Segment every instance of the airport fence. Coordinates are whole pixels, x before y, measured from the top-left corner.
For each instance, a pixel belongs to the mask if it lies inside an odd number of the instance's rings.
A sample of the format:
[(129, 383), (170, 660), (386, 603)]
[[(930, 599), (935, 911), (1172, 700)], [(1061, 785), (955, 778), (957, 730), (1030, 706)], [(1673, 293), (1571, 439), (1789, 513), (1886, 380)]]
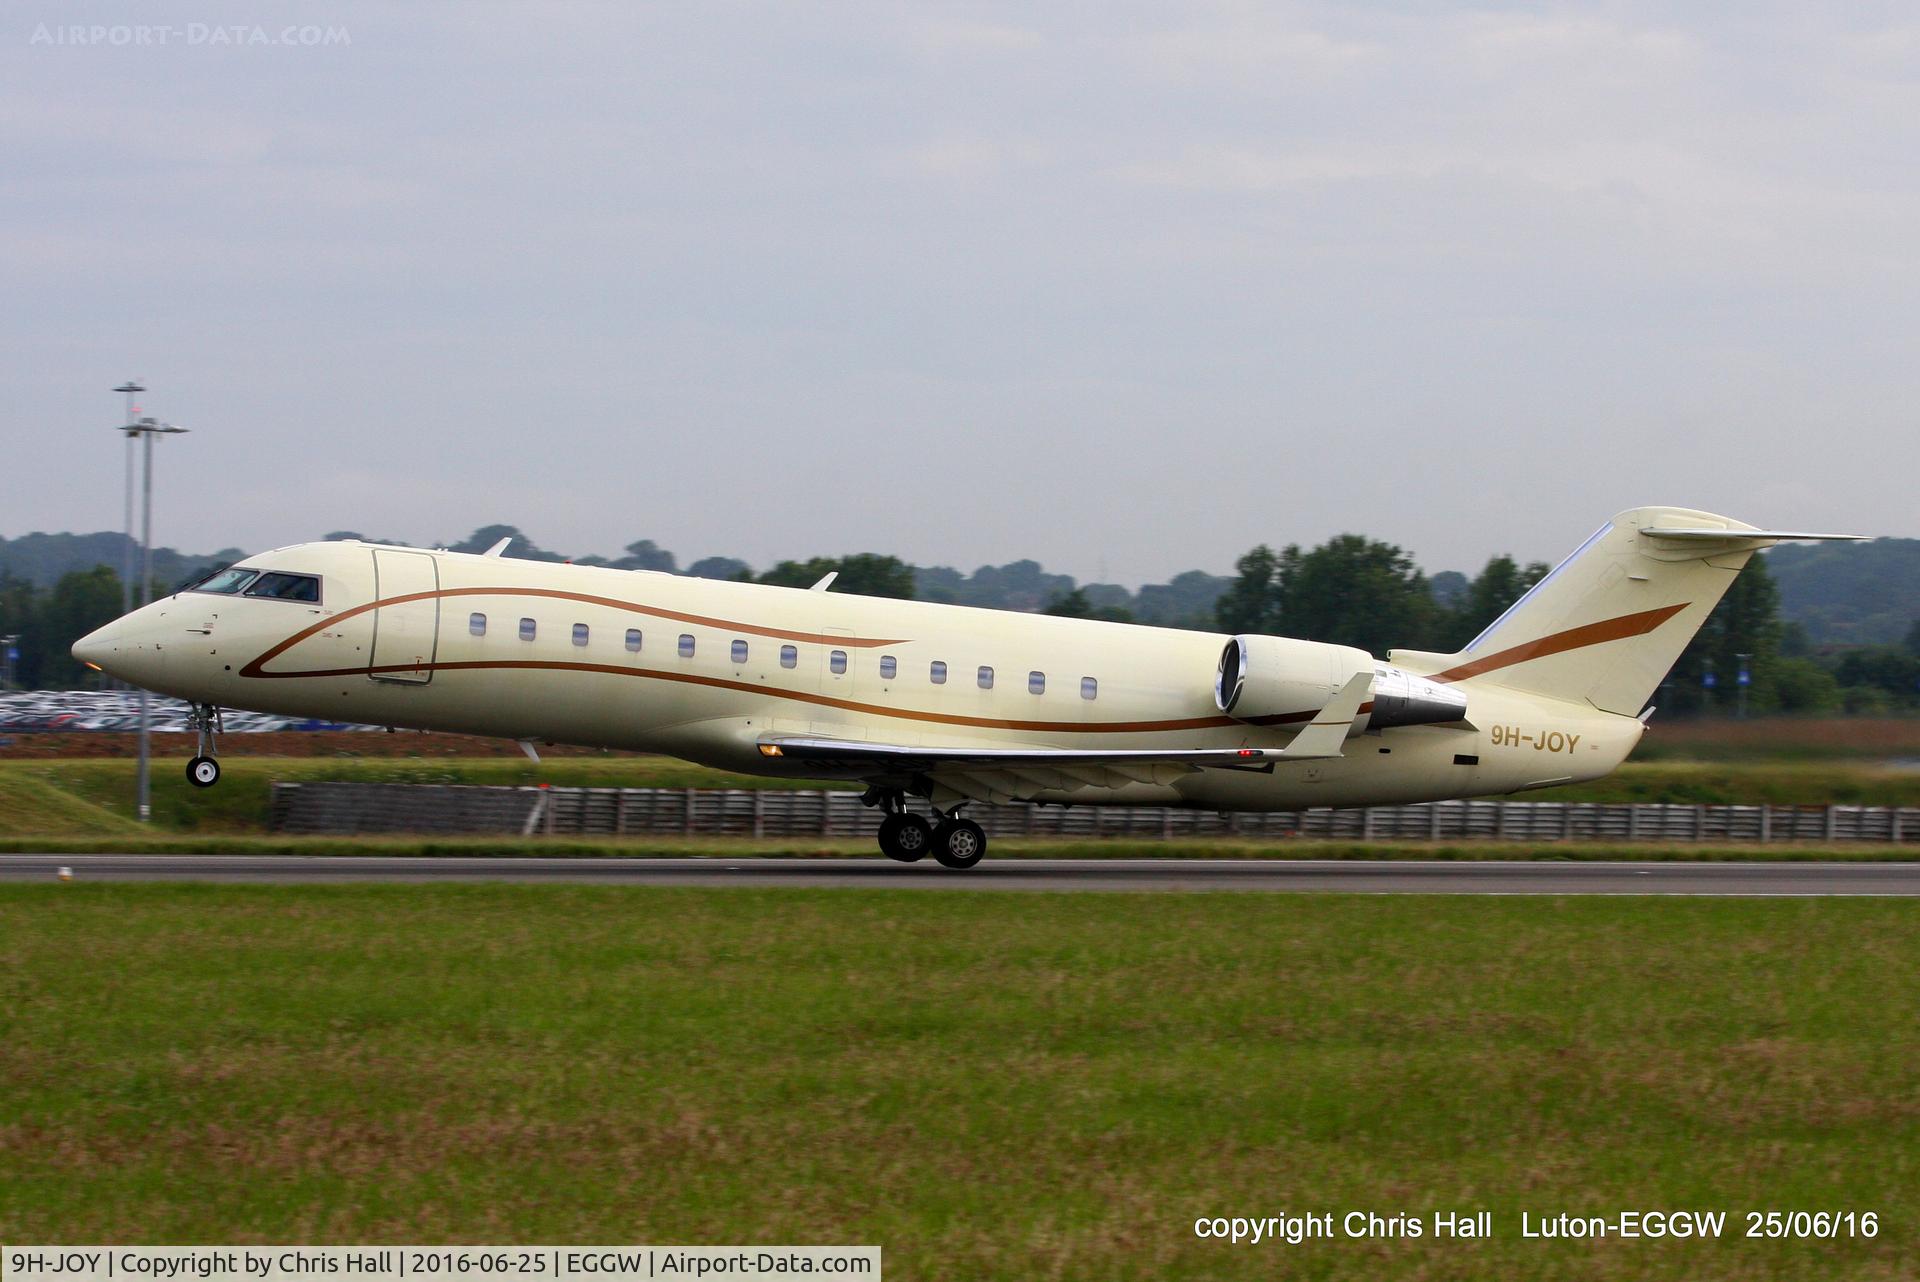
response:
[[(1121, 806), (971, 805), (966, 813), (995, 837), (1118, 838), (1177, 840), (1185, 838), (1437, 841), (1792, 842), (1920, 842), (1920, 807), (1580, 803), (1480, 800), (1268, 813), (1225, 813), (1172, 807)], [(326, 835), (398, 833), (590, 837), (843, 837), (873, 833), (880, 816), (851, 791), (457, 786), (337, 782), (273, 784), (270, 825), (277, 833)]]
[[(0, 733), (95, 732), (124, 732), (139, 728), (140, 700), (138, 691), (114, 690), (80, 691), (0, 691)], [(222, 733), (355, 730), (374, 731), (382, 727), (225, 709), (222, 716)], [(185, 733), (191, 730), (188, 702), (154, 695), (149, 702), (150, 730), (159, 733)]]

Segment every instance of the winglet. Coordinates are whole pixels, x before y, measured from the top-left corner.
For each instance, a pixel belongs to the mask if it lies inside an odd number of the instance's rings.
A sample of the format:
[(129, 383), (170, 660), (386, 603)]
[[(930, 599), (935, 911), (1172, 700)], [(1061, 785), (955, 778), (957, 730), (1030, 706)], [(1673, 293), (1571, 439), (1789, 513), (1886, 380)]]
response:
[(1289, 759), (1342, 757), (1345, 740), (1371, 690), (1375, 675), (1370, 669), (1354, 675), (1278, 756)]
[(513, 540), (513, 536), (508, 536), (500, 539), (481, 555), (488, 557), (500, 557)]
[(838, 570), (828, 573), (816, 583), (811, 586), (810, 591), (821, 592), (826, 592), (837, 577)]

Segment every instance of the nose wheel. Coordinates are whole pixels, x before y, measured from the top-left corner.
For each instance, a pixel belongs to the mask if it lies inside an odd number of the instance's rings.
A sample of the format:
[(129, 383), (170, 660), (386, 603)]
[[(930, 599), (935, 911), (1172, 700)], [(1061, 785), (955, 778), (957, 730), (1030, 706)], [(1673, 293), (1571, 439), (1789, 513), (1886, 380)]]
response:
[(220, 779), (221, 769), (217, 759), (217, 738), (222, 729), (219, 709), (212, 705), (195, 703), (191, 710), (189, 721), (197, 733), (198, 745), (196, 754), (187, 764), (186, 773), (189, 783), (198, 788), (212, 787)]

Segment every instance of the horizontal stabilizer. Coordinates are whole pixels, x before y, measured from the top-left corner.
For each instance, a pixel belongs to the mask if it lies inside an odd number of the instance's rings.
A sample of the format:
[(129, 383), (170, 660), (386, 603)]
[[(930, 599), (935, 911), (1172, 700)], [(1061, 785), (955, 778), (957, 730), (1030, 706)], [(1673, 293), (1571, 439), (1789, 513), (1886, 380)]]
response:
[(1688, 541), (1743, 542), (1760, 540), (1773, 541), (1863, 541), (1872, 537), (1863, 535), (1720, 528), (1672, 528), (1650, 527), (1640, 531), (1644, 536)]

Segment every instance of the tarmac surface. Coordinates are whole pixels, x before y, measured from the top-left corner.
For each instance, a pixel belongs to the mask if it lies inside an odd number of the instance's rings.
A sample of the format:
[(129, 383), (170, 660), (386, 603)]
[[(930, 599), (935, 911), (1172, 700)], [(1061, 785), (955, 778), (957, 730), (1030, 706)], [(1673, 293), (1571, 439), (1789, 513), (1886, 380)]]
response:
[(552, 882), (668, 885), (959, 890), (1237, 891), (1527, 895), (1844, 896), (1920, 896), (1920, 862), (1603, 862), (1521, 861), (1061, 860), (989, 859), (970, 871), (956, 872), (929, 862), (908, 865), (881, 859), (709, 858), (601, 859), (53, 854), (0, 854), (0, 882), (48, 882), (68, 869), (74, 881), (186, 881), (291, 884), (346, 882)]

